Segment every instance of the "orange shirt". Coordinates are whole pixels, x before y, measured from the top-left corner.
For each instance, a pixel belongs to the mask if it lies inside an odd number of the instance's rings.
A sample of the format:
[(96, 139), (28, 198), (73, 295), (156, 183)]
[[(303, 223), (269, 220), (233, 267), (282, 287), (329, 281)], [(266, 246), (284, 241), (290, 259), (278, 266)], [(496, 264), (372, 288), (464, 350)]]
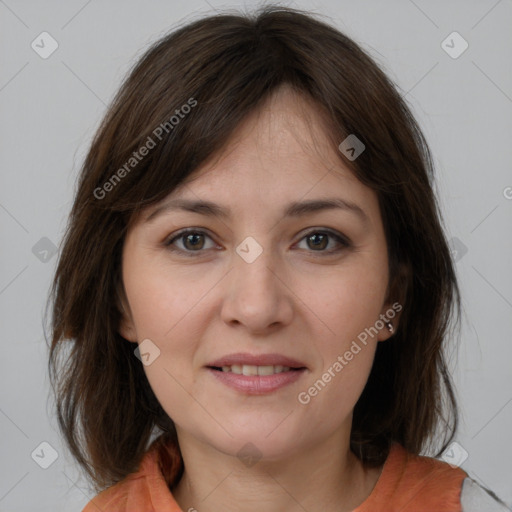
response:
[[(381, 474), (370, 496), (352, 512), (405, 512), (409, 511), (420, 512), (461, 512), (461, 489), (464, 479), (468, 476), (461, 468), (455, 468), (444, 462), (433, 458), (413, 455), (407, 452), (401, 445), (394, 443), (386, 460)], [(183, 512), (173, 497), (158, 464), (158, 452), (151, 448), (144, 456), (138, 471), (129, 475), (125, 479), (102, 492), (89, 502), (82, 512)]]

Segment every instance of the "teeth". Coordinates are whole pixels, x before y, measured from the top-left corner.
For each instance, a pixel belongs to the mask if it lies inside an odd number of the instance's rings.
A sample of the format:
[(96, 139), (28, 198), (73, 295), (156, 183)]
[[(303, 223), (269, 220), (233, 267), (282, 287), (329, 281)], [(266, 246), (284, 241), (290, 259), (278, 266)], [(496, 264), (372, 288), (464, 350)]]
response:
[(270, 375), (274, 374), (274, 368), (271, 364), (270, 366), (259, 366), (257, 369), (257, 374), (260, 375)]
[(233, 365), (231, 368), (231, 372), (238, 374), (242, 374), (242, 368), (244, 368), (240, 365)]
[(260, 376), (271, 375), (283, 372), (290, 371), (290, 367), (279, 365), (256, 366), (254, 365), (233, 365), (231, 366), (223, 366), (222, 369), (223, 372), (230, 372), (241, 375), (252, 376)]
[(243, 365), (242, 368), (242, 374), (248, 376), (257, 376), (258, 374), (258, 367), (251, 365)]

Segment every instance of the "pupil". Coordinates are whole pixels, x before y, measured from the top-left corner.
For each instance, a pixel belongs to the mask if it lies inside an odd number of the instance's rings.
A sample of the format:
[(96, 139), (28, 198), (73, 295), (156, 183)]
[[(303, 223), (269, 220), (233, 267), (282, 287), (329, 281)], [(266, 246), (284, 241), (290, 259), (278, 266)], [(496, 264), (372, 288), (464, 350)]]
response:
[[(327, 238), (326, 235), (322, 234), (313, 234), (312, 236), (311, 234), (308, 238), (309, 241), (313, 241), (314, 246), (317, 248), (319, 247), (323, 249), (326, 245), (325, 243)], [(322, 239), (319, 246), (318, 242), (318, 237), (321, 237)], [(317, 240), (316, 242), (313, 240)]]
[(186, 236), (186, 246), (190, 240), (194, 239), (195, 241), (196, 242), (192, 242), (192, 244), (191, 248), (197, 248), (197, 244), (196, 246), (197, 241), (197, 237), (201, 237), (203, 235), (199, 234), (190, 234)]

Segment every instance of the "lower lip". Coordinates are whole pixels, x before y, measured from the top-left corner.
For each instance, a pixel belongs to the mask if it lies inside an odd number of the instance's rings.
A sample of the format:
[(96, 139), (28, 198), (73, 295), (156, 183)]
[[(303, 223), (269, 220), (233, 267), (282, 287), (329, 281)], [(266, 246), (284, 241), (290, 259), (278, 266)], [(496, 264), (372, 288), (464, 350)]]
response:
[(256, 395), (260, 395), (269, 393), (275, 391), (295, 382), (305, 373), (306, 369), (302, 369), (293, 371), (288, 371), (266, 376), (249, 376), (215, 370), (211, 368), (207, 368), (216, 378), (229, 387), (247, 394)]

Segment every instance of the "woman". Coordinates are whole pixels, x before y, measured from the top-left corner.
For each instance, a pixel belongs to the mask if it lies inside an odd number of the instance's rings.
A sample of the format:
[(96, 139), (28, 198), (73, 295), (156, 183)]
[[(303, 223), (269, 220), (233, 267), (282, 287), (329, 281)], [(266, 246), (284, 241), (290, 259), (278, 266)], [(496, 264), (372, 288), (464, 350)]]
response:
[[(100, 492), (83, 511), (253, 510), (422, 511), (471, 511), (481, 499), (486, 510), (505, 510), (504, 505), (483, 490), (460, 468), (419, 454), (430, 447), (440, 456), (454, 438), (458, 412), (442, 352), (460, 308), (456, 278), (432, 188), (433, 174), (430, 154), (422, 133), (398, 92), (377, 65), (349, 38), (303, 11), (267, 6), (255, 15), (216, 15), (186, 25), (155, 44), (135, 66), (110, 107), (85, 160), (53, 288), (53, 334), (50, 355), (50, 371), (57, 398), (58, 419), (69, 448)], [(72, 351), (61, 365), (57, 358), (66, 345)]]

